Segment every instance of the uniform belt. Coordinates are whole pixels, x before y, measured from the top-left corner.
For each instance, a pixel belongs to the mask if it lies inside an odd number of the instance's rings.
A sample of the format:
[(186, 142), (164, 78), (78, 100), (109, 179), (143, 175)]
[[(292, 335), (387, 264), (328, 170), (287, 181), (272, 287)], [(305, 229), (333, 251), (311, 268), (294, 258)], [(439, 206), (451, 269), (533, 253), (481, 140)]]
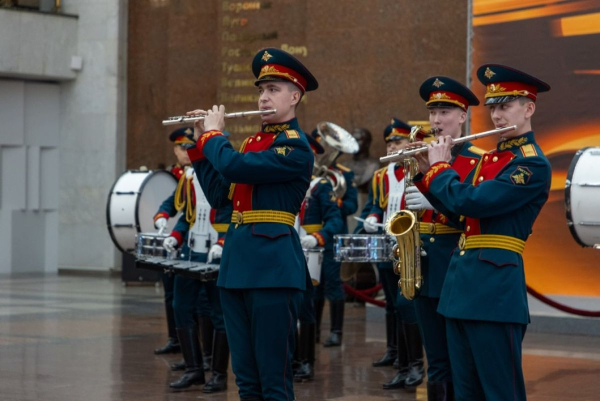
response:
[(320, 224), (309, 224), (307, 225), (302, 225), (301, 227), (305, 230), (307, 234), (312, 234), (322, 229), (324, 225)]
[(227, 232), (228, 229), (230, 224), (226, 223), (219, 223), (217, 224), (212, 224), (212, 226), (218, 233), (222, 233)]
[(231, 222), (236, 224), (236, 229), (239, 224), (268, 223), (280, 223), (294, 226), (295, 220), (295, 215), (289, 212), (270, 210), (258, 210), (244, 211), (242, 212), (233, 210)]
[(429, 235), (438, 234), (459, 234), (463, 232), (462, 230), (458, 230), (440, 223), (427, 223), (419, 222), (419, 232), (422, 234), (431, 234)]
[(523, 253), (525, 246), (525, 241), (511, 236), (489, 234), (477, 235), (473, 235), (466, 238), (463, 233), (458, 243), (460, 251), (465, 250), (483, 248), (492, 248), (508, 250), (521, 254)]

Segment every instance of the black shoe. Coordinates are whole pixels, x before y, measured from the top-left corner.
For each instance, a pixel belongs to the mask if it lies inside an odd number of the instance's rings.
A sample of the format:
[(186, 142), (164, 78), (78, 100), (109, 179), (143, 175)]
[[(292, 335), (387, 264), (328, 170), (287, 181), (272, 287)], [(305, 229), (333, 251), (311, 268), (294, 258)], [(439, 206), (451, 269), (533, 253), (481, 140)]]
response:
[(303, 362), (298, 370), (294, 376), (294, 381), (299, 382), (309, 381), (314, 379), (314, 363), (308, 362)]
[(341, 346), (341, 341), (342, 333), (332, 332), (331, 332), (326, 340), (323, 345), (324, 347), (328, 347)]
[(331, 321), (331, 332), (328, 339), (324, 342), (324, 347), (340, 346), (342, 339), (342, 334), (344, 315), (344, 310), (345, 302), (343, 299), (341, 300), (330, 301)]
[(160, 348), (154, 350), (154, 354), (159, 355), (164, 354), (179, 353), (181, 350), (179, 342), (177, 338), (174, 338), (170, 337), (167, 342), (166, 345)]
[(427, 386), (427, 391), (428, 401), (455, 401), (452, 382), (434, 382), (428, 381)]
[(196, 327), (191, 327), (189, 328), (177, 329), (179, 339), (186, 366), (184, 374), (179, 380), (170, 384), (170, 387), (174, 389), (184, 389), (194, 385), (204, 384), (205, 382), (204, 372), (202, 368), (202, 352)]
[(378, 360), (373, 362), (371, 366), (378, 367), (387, 366), (391, 366), (394, 364), (398, 354), (397, 349), (396, 320), (396, 318), (394, 314), (386, 314), (386, 352), (383, 357)]
[(390, 389), (395, 389), (404, 388), (405, 386), (405, 382), (409, 371), (408, 368), (402, 368), (404, 369), (400, 369), (396, 375), (390, 382), (384, 383), (382, 387), (387, 390)]
[(418, 385), (419, 385), (423, 382), (424, 374), (423, 349), (421, 336), (418, 324), (414, 323), (412, 324), (405, 324), (405, 328), (408, 354), (409, 364), (409, 372), (405, 384), (405, 389), (408, 391), (414, 391)]
[(308, 323), (300, 322), (300, 332), (298, 346), (298, 354), (302, 361), (299, 368), (294, 375), (294, 381), (299, 382), (308, 381), (314, 379), (315, 344), (316, 328), (314, 323)]
[(215, 331), (214, 341), (213, 345), (212, 376), (204, 387), (203, 392), (206, 393), (211, 393), (223, 391), (227, 390), (227, 373), (229, 358), (229, 347), (225, 331)]
[(423, 383), (424, 373), (423, 361), (410, 362), (410, 364), (408, 373), (405, 382), (404, 387), (406, 390), (411, 392), (416, 391), (417, 386)]
[(199, 315), (197, 315), (198, 322), (202, 345), (203, 353), (203, 367), (204, 371), (210, 371), (212, 364), (212, 356), (214, 333), (214, 327), (211, 318)]
[(212, 362), (212, 354), (208, 356), (203, 356), (203, 369), (205, 372), (211, 370)]
[(171, 371), (181, 371), (185, 370), (185, 361), (182, 360), (182, 361), (175, 363), (170, 366)]

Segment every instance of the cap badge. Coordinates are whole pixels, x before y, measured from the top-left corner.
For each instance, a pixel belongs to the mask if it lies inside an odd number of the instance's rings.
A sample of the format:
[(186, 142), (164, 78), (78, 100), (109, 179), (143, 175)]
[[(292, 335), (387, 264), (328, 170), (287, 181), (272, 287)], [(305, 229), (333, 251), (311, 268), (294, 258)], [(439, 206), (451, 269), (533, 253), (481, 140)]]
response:
[(486, 78), (491, 79), (497, 73), (494, 73), (488, 66), (484, 74)]
[(430, 99), (438, 99), (436, 100), (445, 99), (450, 99), (450, 97), (444, 93), (440, 92), (439, 92), (432, 94)]
[(506, 88), (503, 87), (499, 84), (491, 84), (488, 86), (487, 93), (502, 93), (506, 91)]
[(436, 88), (440, 88), (440, 87), (445, 84), (437, 78), (436, 79), (435, 81), (434, 81), (432, 85), (436, 87)]
[(188, 128), (183, 132), (188, 135), (191, 134), (192, 134), (193, 131), (189, 128)]
[(262, 60), (266, 62), (268, 62), (269, 59), (273, 57), (274, 56), (270, 55), (267, 51), (265, 51), (262, 57)]

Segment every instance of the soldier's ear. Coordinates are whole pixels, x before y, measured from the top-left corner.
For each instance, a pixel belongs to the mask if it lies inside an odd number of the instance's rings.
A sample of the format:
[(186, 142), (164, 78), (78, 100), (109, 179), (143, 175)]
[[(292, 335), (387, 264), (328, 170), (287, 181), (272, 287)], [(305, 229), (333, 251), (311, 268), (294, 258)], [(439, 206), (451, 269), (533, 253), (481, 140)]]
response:
[(532, 102), (527, 102), (525, 105), (526, 108), (525, 113), (525, 118), (530, 119), (535, 112), (536, 107), (534, 102), (530, 101)]
[(460, 124), (464, 124), (466, 122), (467, 118), (467, 113), (463, 111), (461, 111), (459, 118), (459, 122)]

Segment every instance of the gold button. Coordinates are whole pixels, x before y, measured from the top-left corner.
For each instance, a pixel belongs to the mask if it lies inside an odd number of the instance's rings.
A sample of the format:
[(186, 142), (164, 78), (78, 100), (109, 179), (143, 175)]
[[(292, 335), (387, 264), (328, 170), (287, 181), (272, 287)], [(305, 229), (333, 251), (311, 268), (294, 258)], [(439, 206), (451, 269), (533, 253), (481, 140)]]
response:
[(470, 226), (467, 226), (466, 229), (467, 232), (471, 231), (470, 230)]
[(236, 205), (239, 206), (240, 205), (240, 201), (237, 201)]
[(487, 163), (488, 159), (488, 156), (485, 156), (484, 158), (484, 162), (485, 160)]
[(466, 253), (465, 252), (464, 250), (462, 251), (460, 251), (459, 255), (462, 256)]
[(484, 177), (480, 176), (478, 180), (480, 182), (482, 182), (484, 179)]
[(496, 156), (494, 156), (492, 160), (493, 162), (497, 162), (498, 161), (498, 157)]
[(257, 138), (257, 141), (261, 141), (261, 137), (259, 135)]
[(430, 241), (431, 243), (435, 242), (435, 238), (434, 237), (430, 237)]
[(475, 160), (472, 159), (470, 162), (471, 165), (474, 165), (475, 164)]

